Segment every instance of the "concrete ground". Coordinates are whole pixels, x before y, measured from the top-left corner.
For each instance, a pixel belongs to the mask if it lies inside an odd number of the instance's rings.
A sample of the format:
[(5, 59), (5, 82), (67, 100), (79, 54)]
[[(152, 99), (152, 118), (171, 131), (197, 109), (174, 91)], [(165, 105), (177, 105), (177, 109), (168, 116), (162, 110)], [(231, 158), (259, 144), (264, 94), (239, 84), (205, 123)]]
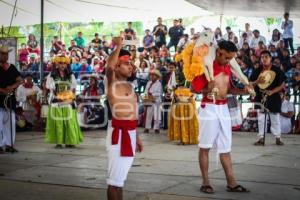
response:
[[(266, 141), (267, 145), (263, 147), (257, 147), (252, 144), (256, 138), (254, 133), (234, 133), (232, 154), (235, 174), (240, 183), (252, 191), (247, 194), (232, 193), (226, 192), (226, 182), (224, 174), (215, 152), (211, 152), (210, 161), (210, 178), (216, 193), (212, 195), (204, 194), (199, 191), (201, 180), (197, 159), (198, 149), (196, 145), (180, 146), (168, 141), (165, 132), (159, 135), (151, 134), (141, 134), (145, 148), (143, 153), (137, 155), (133, 166), (130, 171), (124, 190), (124, 200), (185, 200), (208, 199), (260, 199), (265, 200), (270, 199), (287, 200), (299, 199), (300, 195), (300, 135), (294, 135), (283, 136), (284, 146), (276, 146), (274, 138), (268, 135)], [(98, 130), (85, 132), (85, 142), (76, 149), (55, 149), (53, 145), (44, 143), (44, 134), (39, 132), (17, 133), (16, 147), (21, 152), (14, 154), (8, 154), (0, 155), (0, 200), (7, 200), (106, 200), (106, 168), (105, 131)]]

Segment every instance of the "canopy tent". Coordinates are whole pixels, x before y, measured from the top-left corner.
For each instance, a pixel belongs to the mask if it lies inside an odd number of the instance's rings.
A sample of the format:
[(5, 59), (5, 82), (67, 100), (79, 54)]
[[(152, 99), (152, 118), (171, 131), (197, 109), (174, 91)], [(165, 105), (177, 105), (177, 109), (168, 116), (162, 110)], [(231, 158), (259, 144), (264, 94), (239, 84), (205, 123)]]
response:
[[(91, 22), (95, 21), (106, 22), (115, 22), (138, 21), (155, 20), (159, 16), (166, 19), (167, 18), (201, 16), (210, 14), (209, 12), (202, 9), (183, 0), (44, 0), (44, 23), (53, 22)], [(17, 0), (16, 11), (12, 22), (12, 26), (39, 24), (40, 22), (41, 4), (41, 0)], [(0, 0), (0, 10), (1, 16), (0, 21), (0, 25), (5, 26), (9, 26), (14, 6), (16, 0)]]
[(277, 17), (281, 18), (284, 12), (289, 12), (292, 18), (300, 18), (300, 0), (186, 0), (186, 1), (198, 6), (202, 8), (210, 11), (217, 15), (229, 15), (249, 17)]

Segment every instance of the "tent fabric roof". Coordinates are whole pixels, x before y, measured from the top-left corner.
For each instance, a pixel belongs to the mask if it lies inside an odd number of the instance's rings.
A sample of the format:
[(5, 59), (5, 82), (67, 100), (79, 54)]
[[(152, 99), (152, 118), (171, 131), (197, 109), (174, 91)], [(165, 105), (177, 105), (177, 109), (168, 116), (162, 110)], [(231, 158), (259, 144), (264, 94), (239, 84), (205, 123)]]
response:
[(244, 16), (255, 17), (277, 17), (281, 18), (284, 12), (290, 12), (291, 17), (295, 18), (300, 18), (300, 0), (186, 0), (186, 1), (198, 6), (202, 8), (210, 11), (217, 15), (223, 14), (226, 15)]
[[(156, 20), (157, 17), (168, 18), (199, 16), (201, 16), (210, 14), (210, 12), (204, 10), (183, 0), (44, 0), (44, 23), (55, 22), (90, 22), (94, 21), (111, 22), (139, 21)], [(16, 12), (13, 19), (12, 26), (27, 25), (37, 24), (40, 23), (40, 10), (41, 0), (18, 0)], [(0, 25), (9, 26), (15, 2), (15, 0), (0, 0), (0, 10), (1, 16), (0, 21)]]

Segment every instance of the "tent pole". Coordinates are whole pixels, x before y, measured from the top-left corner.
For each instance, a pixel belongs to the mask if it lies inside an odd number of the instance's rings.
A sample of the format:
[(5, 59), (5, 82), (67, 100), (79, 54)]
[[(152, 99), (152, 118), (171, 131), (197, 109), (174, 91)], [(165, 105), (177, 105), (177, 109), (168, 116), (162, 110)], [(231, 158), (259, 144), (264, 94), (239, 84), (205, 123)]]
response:
[(44, 0), (41, 0), (41, 22), (40, 26), (41, 30), (40, 37), (41, 35), (40, 42), (40, 53), (41, 51), (40, 60), (40, 84), (42, 84), (43, 77), (44, 73), (44, 68), (43, 70), (44, 64)]
[(220, 29), (222, 29), (223, 19), (223, 14), (221, 14), (220, 17), (220, 27), (219, 25)]

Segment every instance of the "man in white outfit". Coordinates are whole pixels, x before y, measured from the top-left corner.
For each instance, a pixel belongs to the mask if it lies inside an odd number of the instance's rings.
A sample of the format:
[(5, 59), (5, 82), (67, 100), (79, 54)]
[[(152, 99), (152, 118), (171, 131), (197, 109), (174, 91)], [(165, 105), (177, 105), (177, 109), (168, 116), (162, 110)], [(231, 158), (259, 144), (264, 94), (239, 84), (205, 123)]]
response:
[(295, 112), (295, 108), (293, 103), (288, 100), (290, 100), (290, 96), (287, 92), (284, 96), (283, 94), (283, 101), (282, 103), (280, 116), (281, 132), (282, 134), (286, 134), (291, 133), (292, 129), (292, 127), (291, 118), (294, 116)]
[(15, 89), (22, 83), (22, 79), (19, 72), (14, 65), (8, 63), (8, 58), (9, 48), (6, 46), (1, 46), (0, 49), (0, 154), (4, 152), (4, 147), (6, 152), (11, 152), (13, 153), (17, 151), (13, 146), (15, 139), (15, 119), (16, 99), (14, 93)]
[(161, 118), (160, 111), (160, 107), (162, 100), (161, 95), (162, 97), (162, 85), (160, 81), (161, 75), (160, 71), (155, 69), (156, 70), (151, 71), (150, 74), (150, 81), (147, 83), (145, 91), (150, 98), (154, 100), (153, 101), (146, 109), (146, 120), (144, 133), (149, 133), (149, 129), (151, 129), (152, 125), (152, 121), (154, 118), (154, 129), (155, 133), (159, 133), (160, 120)]

